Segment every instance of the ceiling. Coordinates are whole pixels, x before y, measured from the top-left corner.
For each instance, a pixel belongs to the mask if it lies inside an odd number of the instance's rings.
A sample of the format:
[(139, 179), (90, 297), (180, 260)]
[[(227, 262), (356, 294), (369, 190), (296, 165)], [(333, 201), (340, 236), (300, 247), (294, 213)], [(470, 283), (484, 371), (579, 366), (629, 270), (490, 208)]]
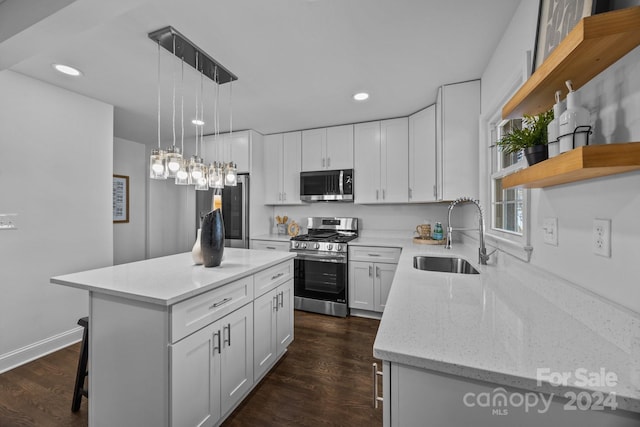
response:
[[(395, 117), (408, 115), (434, 102), (437, 88), (443, 84), (479, 78), (519, 3), (512, 0), (143, 0), (0, 0), (0, 52), (0, 70), (9, 69), (115, 106), (114, 136), (153, 145), (157, 142), (157, 45), (146, 36), (149, 32), (171, 25), (237, 76), (232, 92), (233, 129), (254, 129), (264, 134)], [(161, 120), (163, 141), (172, 139), (172, 92), (174, 71), (176, 75), (176, 133), (180, 139), (180, 63), (168, 51), (161, 52)], [(195, 96), (200, 86), (199, 75), (189, 67), (185, 72), (184, 95), (186, 135), (193, 135), (194, 127), (190, 122), (195, 115)], [(214, 84), (207, 80), (205, 84), (205, 134), (213, 133)], [(220, 132), (229, 130), (229, 83), (220, 87)], [(60, 62), (82, 69), (83, 77), (73, 78), (55, 72), (50, 64)], [(372, 95), (366, 103), (353, 101), (352, 94), (365, 90)]]

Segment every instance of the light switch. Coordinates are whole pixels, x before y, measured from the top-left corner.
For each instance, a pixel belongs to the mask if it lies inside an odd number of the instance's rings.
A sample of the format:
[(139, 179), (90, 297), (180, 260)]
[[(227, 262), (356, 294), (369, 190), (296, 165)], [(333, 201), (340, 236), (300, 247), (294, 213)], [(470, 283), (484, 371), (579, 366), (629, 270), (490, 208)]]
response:
[(16, 230), (17, 228), (16, 222), (17, 216), (17, 214), (0, 214), (0, 230)]
[(544, 243), (555, 246), (558, 246), (558, 221), (557, 217), (549, 217), (544, 219), (543, 227), (544, 237)]

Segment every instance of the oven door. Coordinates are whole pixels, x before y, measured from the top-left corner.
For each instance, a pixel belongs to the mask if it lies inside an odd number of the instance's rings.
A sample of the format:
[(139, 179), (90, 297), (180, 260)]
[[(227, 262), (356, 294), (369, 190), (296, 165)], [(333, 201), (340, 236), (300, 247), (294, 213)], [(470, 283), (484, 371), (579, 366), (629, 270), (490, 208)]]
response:
[(294, 261), (294, 295), (300, 297), (342, 303), (346, 303), (346, 299), (347, 279), (348, 275), (346, 254), (340, 254), (322, 255), (298, 253)]

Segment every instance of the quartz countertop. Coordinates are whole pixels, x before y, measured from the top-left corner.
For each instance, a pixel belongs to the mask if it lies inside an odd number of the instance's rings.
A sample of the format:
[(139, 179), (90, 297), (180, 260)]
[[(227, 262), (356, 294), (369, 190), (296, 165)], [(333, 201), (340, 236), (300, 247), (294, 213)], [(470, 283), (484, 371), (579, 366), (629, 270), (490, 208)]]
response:
[(272, 234), (268, 234), (258, 235), (250, 238), (250, 240), (263, 240), (272, 241), (289, 242), (291, 238), (292, 237), (287, 234), (278, 234), (270, 233)]
[(50, 282), (77, 288), (161, 305), (168, 306), (268, 268), (281, 262), (294, 258), (296, 254), (285, 252), (225, 248), (222, 262), (219, 267), (206, 268), (201, 265), (194, 265), (190, 252), (173, 255), (53, 277)]
[[(410, 238), (402, 239), (368, 237), (354, 240), (353, 245), (402, 247), (402, 252), (374, 344), (374, 356), (380, 359), (496, 384), (561, 395), (568, 391), (614, 392), (619, 409), (640, 412), (640, 315), (625, 309), (558, 277), (502, 253), (493, 256), (488, 266), (478, 265), (478, 247), (467, 244), (455, 244), (451, 251), (439, 246), (414, 244)], [(413, 268), (414, 255), (458, 256), (470, 261), (481, 274), (470, 275), (422, 271)], [(616, 385), (603, 387), (580, 384), (575, 371), (580, 368), (589, 373), (612, 372), (617, 376)], [(567, 385), (555, 386), (545, 379), (537, 385), (538, 368), (556, 372), (572, 373)]]

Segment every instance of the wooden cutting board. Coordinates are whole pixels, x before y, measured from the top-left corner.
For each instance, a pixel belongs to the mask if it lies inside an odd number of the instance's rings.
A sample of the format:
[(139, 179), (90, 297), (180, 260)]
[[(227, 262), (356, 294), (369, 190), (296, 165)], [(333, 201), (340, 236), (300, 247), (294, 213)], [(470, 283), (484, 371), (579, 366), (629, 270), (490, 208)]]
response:
[(414, 237), (413, 239), (413, 243), (419, 244), (438, 245), (444, 245), (445, 243), (445, 239), (440, 240), (436, 240), (429, 238), (418, 237)]

